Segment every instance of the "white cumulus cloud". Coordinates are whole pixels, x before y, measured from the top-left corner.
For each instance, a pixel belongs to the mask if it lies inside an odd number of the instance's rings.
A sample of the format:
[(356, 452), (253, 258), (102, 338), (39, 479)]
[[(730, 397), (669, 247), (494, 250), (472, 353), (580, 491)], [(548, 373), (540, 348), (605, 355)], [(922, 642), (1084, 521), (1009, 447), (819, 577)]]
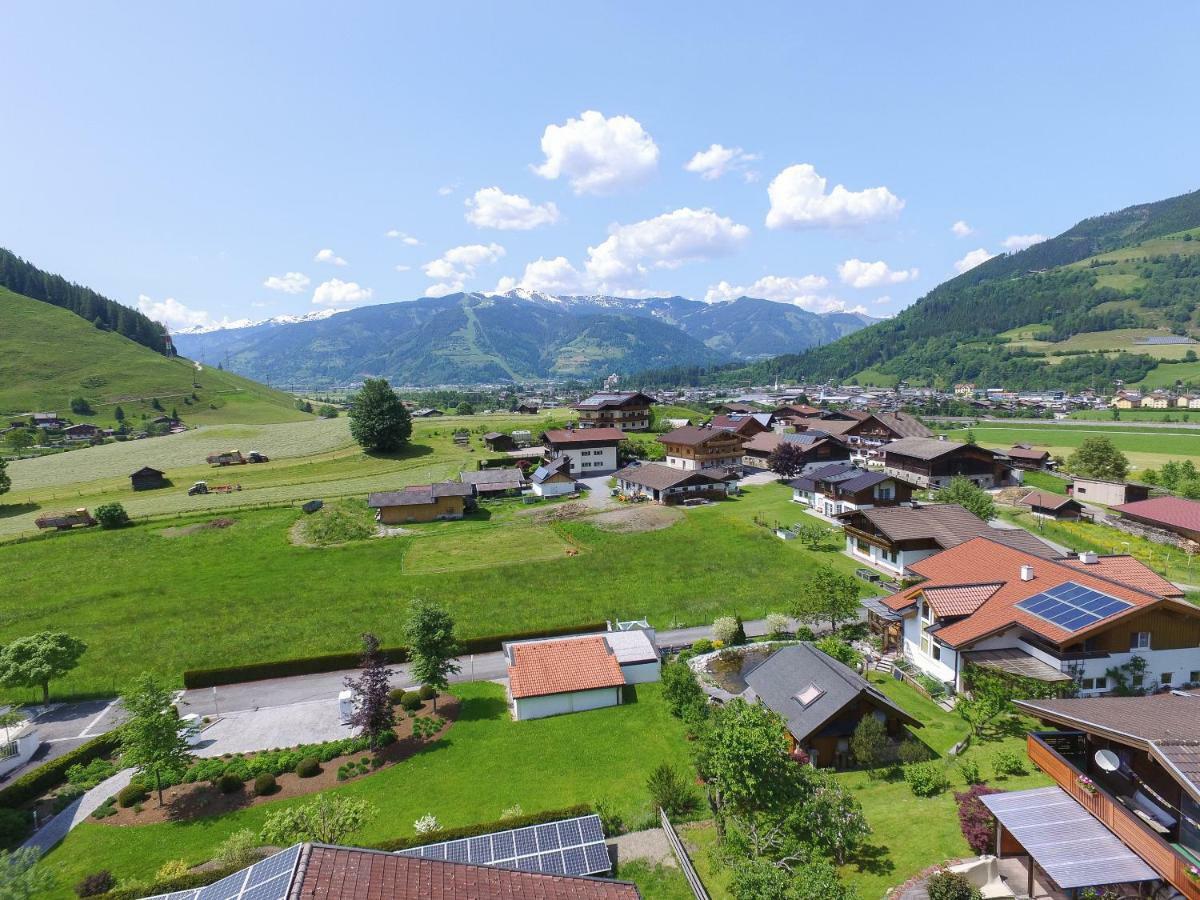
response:
[(791, 165), (779, 173), (768, 186), (770, 209), (766, 218), (767, 228), (845, 227), (858, 226), (894, 218), (903, 209), (905, 202), (885, 187), (875, 187), (853, 192), (840, 184), (826, 192), (827, 181), (809, 164)]
[(954, 263), (954, 268), (957, 273), (961, 274), (983, 263), (995, 256), (982, 247), (969, 252)]
[(613, 227), (607, 239), (597, 246), (589, 248), (585, 269), (589, 277), (599, 285), (626, 285), (653, 269), (673, 269), (687, 263), (731, 255), (750, 234), (749, 228), (706, 208), (695, 210), (686, 207), (647, 220)]
[(463, 290), (467, 280), (474, 277), (478, 268), (485, 265), (494, 263), (505, 256), (505, 248), (495, 243), (485, 245), (481, 244), (466, 245), (450, 248), (442, 256), (423, 265), (422, 270), (430, 278), (437, 281), (426, 290), (428, 296), (439, 296)]
[(326, 263), (338, 266), (343, 266), (347, 265), (347, 261), (343, 258), (339, 256), (330, 248), (325, 248), (318, 251), (314, 257), (314, 261), (322, 263)]
[(789, 304), (817, 313), (840, 311), (866, 312), (862, 306), (850, 307), (843, 301), (835, 296), (822, 292), (829, 284), (828, 279), (819, 275), (789, 276), (766, 275), (749, 284), (736, 285), (726, 281), (721, 281), (707, 290), (704, 300), (709, 303), (733, 300), (743, 296)]
[(920, 273), (917, 268), (893, 270), (883, 261), (868, 262), (855, 258), (842, 262), (838, 267), (838, 274), (843, 283), (855, 288), (865, 288), (902, 283), (916, 279)]
[(310, 278), (305, 274), (297, 272), (288, 272), (281, 276), (271, 275), (263, 282), (263, 286), (271, 290), (279, 291), (288, 294), (296, 294), (303, 293), (311, 283)]
[(371, 288), (365, 288), (354, 282), (346, 282), (335, 278), (316, 286), (312, 300), (312, 304), (332, 306), (349, 305), (371, 299), (373, 292)]
[(420, 240), (404, 232), (397, 229), (390, 229), (385, 233), (385, 237), (392, 239), (397, 239), (406, 245), (413, 246), (420, 245)]
[(644, 181), (656, 168), (660, 150), (638, 120), (628, 116), (615, 116), (608, 118), (598, 111), (589, 110), (561, 125), (552, 124), (547, 126), (541, 139), (541, 147), (546, 160), (531, 169), (542, 178), (555, 179), (562, 177), (568, 180), (576, 194), (603, 194)]
[(951, 225), (950, 229), (955, 236), (961, 238), (966, 237), (974, 233), (974, 229), (964, 220), (958, 220)]
[(167, 326), (168, 330), (173, 331), (184, 328), (200, 326), (209, 326), (218, 324), (207, 311), (189, 307), (173, 298), (169, 297), (157, 302), (145, 294), (139, 294), (137, 306), (140, 312)]
[(741, 147), (728, 148), (715, 143), (706, 150), (696, 152), (683, 168), (687, 171), (698, 174), (705, 180), (716, 180), (731, 171), (743, 171), (748, 181), (757, 178), (757, 174), (747, 170), (749, 165), (760, 158), (757, 154), (746, 153)]
[(1011, 252), (1016, 252), (1027, 248), (1035, 244), (1040, 243), (1046, 240), (1048, 236), (1038, 233), (1023, 235), (1010, 235), (1002, 242), (1002, 246), (1007, 250)]
[(480, 228), (492, 228), (502, 230), (531, 230), (544, 225), (554, 224), (559, 218), (559, 210), (553, 202), (536, 204), (524, 196), (504, 193), (499, 187), (481, 188), (470, 198), (465, 201), (467, 209), (466, 220)]
[(577, 270), (566, 257), (559, 256), (552, 259), (540, 258), (527, 264), (521, 277), (517, 278), (507, 276), (500, 280), (494, 292), (502, 293), (515, 289), (540, 292), (553, 295), (567, 295), (583, 293), (592, 289), (585, 275)]

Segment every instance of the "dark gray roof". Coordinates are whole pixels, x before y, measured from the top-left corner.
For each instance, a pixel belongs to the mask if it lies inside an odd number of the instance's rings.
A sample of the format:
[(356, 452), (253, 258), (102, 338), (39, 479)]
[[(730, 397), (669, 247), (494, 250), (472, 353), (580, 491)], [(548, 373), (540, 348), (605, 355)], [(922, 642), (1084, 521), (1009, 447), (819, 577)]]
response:
[(1024, 529), (1006, 529), (994, 528), (958, 504), (934, 504), (916, 507), (904, 506), (870, 508), (842, 514), (844, 519), (862, 515), (884, 536), (893, 542), (927, 539), (933, 540), (943, 549), (949, 549), (974, 537), (984, 537), (1013, 548), (1046, 559), (1060, 559), (1062, 554)]
[(373, 508), (414, 505), (426, 505), (441, 497), (458, 496), (469, 497), (474, 495), (474, 485), (455, 482), (442, 482), (429, 485), (409, 486), (400, 491), (371, 493), (368, 498), (368, 506)]
[(491, 468), (475, 471), (465, 471), (460, 473), (460, 478), (462, 482), (476, 486), (480, 490), (500, 490), (524, 487), (525, 481), (524, 475), (519, 468)]
[(717, 484), (734, 479), (736, 476), (723, 469), (685, 470), (659, 463), (647, 463), (640, 465), (626, 467), (615, 473), (614, 478), (653, 489), (663, 490), (687, 483), (690, 481)]
[[(880, 706), (892, 711), (907, 724), (918, 727), (922, 724), (854, 671), (828, 656), (808, 642), (781, 648), (745, 676), (748, 688), (744, 695), (748, 699), (758, 699), (785, 718), (789, 731), (800, 741), (818, 731), (860, 695), (866, 694)], [(822, 693), (805, 706), (796, 697), (813, 686)]]
[(540, 484), (559, 473), (570, 475), (570, 456), (563, 455), (541, 465), (535, 471), (530, 477), (530, 482)]
[[(957, 450), (961, 450), (968, 445), (953, 441), (927, 437), (907, 437), (887, 444), (882, 447), (885, 454), (895, 454), (922, 460), (931, 460)], [(977, 447), (975, 448), (994, 455), (996, 452)]]

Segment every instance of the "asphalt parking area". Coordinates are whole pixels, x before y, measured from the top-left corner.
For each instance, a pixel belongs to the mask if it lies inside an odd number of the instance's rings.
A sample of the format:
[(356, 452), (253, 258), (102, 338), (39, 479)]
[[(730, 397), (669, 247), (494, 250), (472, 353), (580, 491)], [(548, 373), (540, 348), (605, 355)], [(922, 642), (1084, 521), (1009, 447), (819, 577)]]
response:
[(202, 731), (199, 741), (192, 750), (199, 757), (214, 757), (229, 753), (245, 753), (269, 749), (294, 747), (299, 745), (320, 743), (353, 736), (354, 732), (352, 728), (339, 722), (339, 701), (325, 699), (279, 706), (245, 710), (225, 714)]

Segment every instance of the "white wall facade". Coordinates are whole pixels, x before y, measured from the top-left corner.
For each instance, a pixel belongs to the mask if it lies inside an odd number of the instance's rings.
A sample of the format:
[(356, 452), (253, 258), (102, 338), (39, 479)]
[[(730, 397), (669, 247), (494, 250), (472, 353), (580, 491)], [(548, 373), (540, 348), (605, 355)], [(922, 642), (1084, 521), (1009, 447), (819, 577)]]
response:
[(571, 460), (571, 474), (578, 478), (615, 470), (617, 466), (617, 450), (615, 446), (585, 448), (565, 447), (554, 452), (556, 456), (568, 456)]
[(635, 684), (656, 682), (660, 681), (661, 673), (661, 665), (659, 660), (649, 662), (621, 665), (621, 670), (625, 678), (626, 684)]
[(558, 496), (572, 492), (575, 489), (574, 482), (558, 482), (538, 483), (534, 482), (531, 486), (533, 493), (538, 496), (545, 497), (549, 497)]
[(514, 720), (521, 721), (620, 705), (622, 688), (613, 687), (524, 698), (514, 699), (512, 707)]

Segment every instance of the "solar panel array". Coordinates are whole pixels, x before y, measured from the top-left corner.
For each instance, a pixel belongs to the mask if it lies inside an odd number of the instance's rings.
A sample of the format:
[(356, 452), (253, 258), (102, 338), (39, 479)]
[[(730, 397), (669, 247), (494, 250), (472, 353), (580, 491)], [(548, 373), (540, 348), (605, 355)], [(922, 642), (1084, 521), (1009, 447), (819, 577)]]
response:
[(401, 851), (402, 855), (464, 863), (493, 866), (523, 871), (575, 876), (600, 874), (610, 870), (611, 866), (599, 817), (594, 815), (580, 817), (468, 838), (426, 845)]
[(1078, 631), (1120, 611), (1130, 608), (1133, 604), (1072, 582), (1066, 582), (1017, 603), (1017, 608), (1037, 616), (1070, 632)]
[(158, 895), (146, 900), (285, 900), (288, 894), (302, 845), (298, 844), (205, 887)]

